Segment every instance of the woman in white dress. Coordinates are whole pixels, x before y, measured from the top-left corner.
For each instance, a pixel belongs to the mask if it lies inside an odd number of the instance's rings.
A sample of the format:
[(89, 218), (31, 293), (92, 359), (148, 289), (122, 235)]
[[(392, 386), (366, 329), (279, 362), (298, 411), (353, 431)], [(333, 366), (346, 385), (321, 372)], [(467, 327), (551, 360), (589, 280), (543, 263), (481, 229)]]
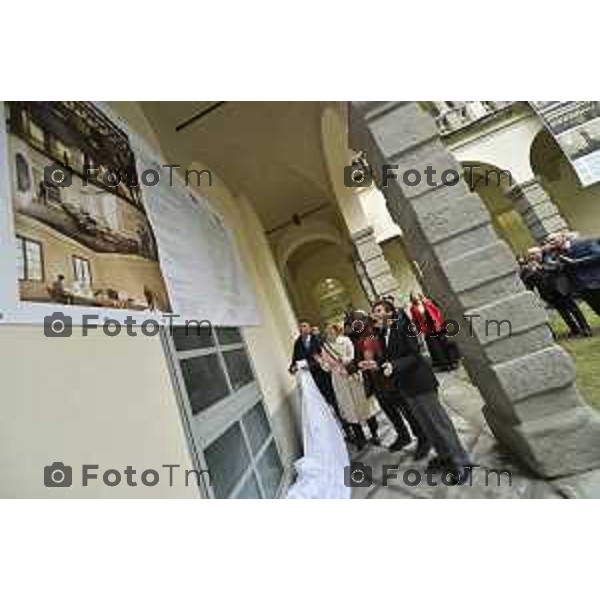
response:
[(367, 444), (363, 429), (361, 425), (377, 413), (378, 407), (372, 397), (367, 399), (361, 373), (349, 371), (349, 367), (353, 364), (355, 353), (354, 345), (351, 339), (343, 334), (343, 329), (341, 325), (334, 324), (327, 327), (327, 338), (323, 346), (321, 357), (322, 365), (324, 369), (331, 371), (333, 386), (342, 418), (349, 424), (353, 434), (353, 442), (360, 451)]

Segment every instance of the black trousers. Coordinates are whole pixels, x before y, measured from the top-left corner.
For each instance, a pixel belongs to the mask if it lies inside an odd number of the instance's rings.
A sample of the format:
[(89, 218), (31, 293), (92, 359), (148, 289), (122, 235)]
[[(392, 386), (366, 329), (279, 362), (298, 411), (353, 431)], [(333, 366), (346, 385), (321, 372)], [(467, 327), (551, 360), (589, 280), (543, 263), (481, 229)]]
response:
[[(362, 423), (349, 423), (349, 428), (355, 441), (356, 441), (360, 444), (366, 444), (367, 440), (364, 432)], [(376, 416), (371, 416), (366, 422), (370, 432), (372, 438), (378, 438), (378, 424)]]
[(407, 422), (413, 435), (417, 439), (419, 444), (426, 444), (428, 441), (426, 434), (420, 423), (415, 417), (405, 398), (396, 391), (389, 392), (379, 391), (375, 393), (378, 402), (384, 413), (391, 422), (400, 440), (407, 442), (411, 441), (411, 435), (406, 424)]
[(570, 296), (564, 296), (554, 301), (553, 305), (569, 328), (572, 334), (576, 334), (591, 330), (590, 327), (584, 315), (574, 299)]
[(460, 358), (460, 353), (457, 346), (453, 340), (449, 340), (445, 334), (441, 332), (437, 334), (428, 334), (424, 336), (425, 340), (431, 359), (432, 367), (449, 368), (456, 366)]
[(437, 391), (433, 391), (418, 396), (406, 398), (406, 402), (421, 426), (440, 459), (449, 468), (458, 468), (469, 465), (471, 462), (449, 417), (446, 411), (440, 402)]
[(600, 289), (589, 289), (581, 292), (581, 296), (597, 315), (600, 315)]

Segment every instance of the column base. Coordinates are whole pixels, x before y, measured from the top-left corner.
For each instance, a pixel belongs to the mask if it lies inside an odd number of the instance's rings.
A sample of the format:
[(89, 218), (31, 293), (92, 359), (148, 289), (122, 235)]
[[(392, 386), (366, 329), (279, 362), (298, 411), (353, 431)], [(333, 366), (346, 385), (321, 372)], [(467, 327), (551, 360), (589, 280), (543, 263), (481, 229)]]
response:
[(482, 411), (496, 439), (516, 456), (537, 475), (544, 478), (553, 478), (571, 476), (577, 473), (600, 468), (600, 416), (587, 406), (579, 406), (538, 419), (517, 424), (509, 422), (495, 413), (487, 404)]

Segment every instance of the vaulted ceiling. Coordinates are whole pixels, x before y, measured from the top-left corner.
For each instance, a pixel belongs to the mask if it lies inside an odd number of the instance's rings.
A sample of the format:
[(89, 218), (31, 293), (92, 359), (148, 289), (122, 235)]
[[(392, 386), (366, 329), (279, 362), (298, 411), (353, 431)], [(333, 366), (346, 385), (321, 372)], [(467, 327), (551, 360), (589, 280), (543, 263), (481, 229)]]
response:
[(287, 221), (292, 213), (304, 213), (335, 199), (327, 169), (322, 145), (321, 118), (326, 102), (226, 102), (177, 132), (176, 127), (201, 112), (214, 106), (215, 102), (200, 102), (142, 102), (141, 107), (159, 137), (167, 159), (186, 168), (196, 161), (203, 163), (221, 178), (233, 193), (250, 197), (266, 230), (275, 228)]

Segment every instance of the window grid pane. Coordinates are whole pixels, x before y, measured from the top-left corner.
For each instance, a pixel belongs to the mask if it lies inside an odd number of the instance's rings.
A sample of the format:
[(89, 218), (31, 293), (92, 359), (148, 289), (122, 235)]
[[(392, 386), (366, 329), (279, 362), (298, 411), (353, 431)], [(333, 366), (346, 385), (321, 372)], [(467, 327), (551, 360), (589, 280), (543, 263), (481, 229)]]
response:
[(216, 332), (218, 341), (220, 345), (224, 345), (239, 344), (243, 343), (243, 339), (240, 332), (239, 328), (233, 327), (216, 327)]
[(258, 402), (243, 416), (242, 420), (244, 428), (247, 434), (252, 453), (255, 456), (264, 444), (271, 433), (271, 429), (262, 402)]
[(273, 498), (276, 496), (283, 473), (283, 467), (274, 440), (272, 440), (269, 445), (263, 453), (257, 464), (257, 469), (267, 498)]
[(246, 481), (235, 497), (237, 499), (261, 499), (262, 495), (254, 472), (251, 472)]
[(210, 354), (186, 359), (180, 361), (181, 369), (193, 415), (196, 414), (218, 402), (229, 395), (229, 388), (217, 354)]
[(41, 262), (28, 262), (28, 280), (41, 281), (42, 279), (42, 267)]
[(41, 281), (43, 279), (42, 270), (41, 244), (37, 242), (23, 238), (19, 238), (21, 245), (20, 255), (22, 266), (20, 263), (19, 268), (22, 275), (22, 279), (31, 280), (37, 280)]
[[(216, 498), (251, 498), (276, 497), (283, 474), (283, 468), (263, 403), (260, 399), (246, 410), (227, 418), (228, 423), (224, 433), (206, 445), (200, 441), (199, 446), (211, 475), (212, 492)], [(234, 327), (214, 328), (212, 332), (206, 327), (200, 327), (201, 336), (197, 335), (196, 327), (191, 327), (188, 336), (183, 325), (172, 328), (173, 344), (179, 357), (178, 361), (192, 411), (192, 417), (214, 405), (215, 411), (202, 418), (218, 418), (222, 407), (229, 412), (226, 403), (234, 397), (236, 392), (255, 380), (250, 360), (239, 329)], [(209, 422), (203, 422), (204, 428)]]
[(252, 370), (247, 354), (244, 348), (229, 350), (222, 353), (228, 374), (230, 378), (231, 384), (234, 390), (238, 390), (254, 380), (254, 376)]
[(90, 264), (88, 260), (77, 257), (73, 257), (75, 281), (85, 285), (91, 285), (91, 277)]
[(218, 498), (227, 498), (233, 490), (236, 484), (250, 465), (250, 457), (244, 440), (239, 422), (236, 421), (216, 440), (209, 445), (204, 452), (209, 471), (214, 494)]
[(177, 351), (183, 351), (209, 348), (214, 347), (215, 343), (213, 333), (208, 326), (204, 324), (199, 325), (191, 323), (187, 326), (176, 326), (172, 328), (172, 336), (175, 347)]

